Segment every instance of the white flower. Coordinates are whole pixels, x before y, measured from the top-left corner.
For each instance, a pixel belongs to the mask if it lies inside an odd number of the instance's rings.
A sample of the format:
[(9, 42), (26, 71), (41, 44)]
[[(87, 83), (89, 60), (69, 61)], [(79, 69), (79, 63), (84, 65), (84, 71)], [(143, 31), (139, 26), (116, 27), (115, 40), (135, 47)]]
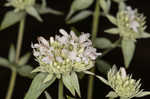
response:
[[(60, 36), (56, 35), (55, 38), (51, 37), (50, 36), (50, 40), (47, 40), (42, 37), (39, 37), (38, 39), (38, 43), (34, 44), (30, 44), (33, 49), (33, 54), (37, 59), (40, 65), (41, 66), (37, 68), (37, 71), (36, 70), (35, 68), (34, 72), (38, 72), (39, 72), (39, 68), (45, 68), (45, 72), (47, 72), (51, 74), (55, 74), (58, 77), (60, 77), (60, 74), (64, 74), (65, 73), (74, 71), (77, 72), (83, 71), (91, 68), (94, 66), (94, 62), (97, 57), (97, 56), (101, 55), (101, 53), (97, 53), (95, 48), (93, 48), (91, 40), (89, 39), (90, 35), (89, 33), (87, 34), (82, 33), (79, 37), (72, 31), (71, 31), (69, 35), (65, 30), (61, 29), (59, 30), (62, 35), (63, 36)], [(43, 69), (42, 70), (43, 73)]]

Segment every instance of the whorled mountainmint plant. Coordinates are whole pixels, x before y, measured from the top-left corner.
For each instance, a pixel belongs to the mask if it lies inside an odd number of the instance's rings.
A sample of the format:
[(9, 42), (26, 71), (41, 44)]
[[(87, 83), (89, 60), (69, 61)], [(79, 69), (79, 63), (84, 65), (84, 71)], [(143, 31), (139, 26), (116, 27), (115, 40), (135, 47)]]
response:
[(79, 95), (80, 94), (79, 89), (78, 81), (77, 77), (76, 72), (80, 72), (85, 71), (93, 67), (97, 56), (101, 55), (101, 53), (97, 53), (95, 48), (93, 48), (91, 40), (89, 39), (90, 35), (89, 33), (83, 33), (78, 37), (72, 30), (69, 35), (65, 30), (61, 29), (60, 30), (60, 34), (61, 32), (62, 36), (56, 35), (55, 38), (51, 37), (50, 36), (50, 40), (47, 40), (42, 37), (38, 37), (38, 43), (34, 44), (32, 44), (33, 52), (34, 56), (36, 57), (36, 61), (38, 62), (40, 66), (33, 70), (32, 72), (44, 72), (49, 73), (43, 82), (43, 83), (48, 81), (52, 79), (53, 77), (57, 77), (58, 79), (62, 79), (65, 86), (73, 93), (71, 94), (75, 94), (75, 89)]
[(136, 81), (136, 80), (132, 78), (132, 75), (127, 75), (126, 72), (125, 68), (122, 67), (118, 70), (120, 71), (118, 71), (116, 66), (113, 66), (112, 69), (109, 70), (107, 75), (108, 81), (107, 80), (107, 85), (108, 85), (115, 91), (110, 91), (107, 95), (106, 97), (112, 97), (114, 98), (121, 97), (121, 99), (130, 99), (134, 97), (142, 97), (150, 94), (150, 92), (146, 92), (142, 90), (144, 89), (140, 89), (141, 85), (140, 80)]

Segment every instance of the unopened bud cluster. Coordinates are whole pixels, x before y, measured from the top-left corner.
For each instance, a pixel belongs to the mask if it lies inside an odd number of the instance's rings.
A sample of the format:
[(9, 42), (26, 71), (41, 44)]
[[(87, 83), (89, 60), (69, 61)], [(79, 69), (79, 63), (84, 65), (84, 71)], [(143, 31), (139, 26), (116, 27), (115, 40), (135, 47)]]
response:
[(61, 74), (68, 73), (73, 71), (78, 72), (87, 70), (93, 67), (94, 66), (94, 62), (97, 56), (102, 54), (100, 53), (96, 53), (96, 49), (94, 48), (93, 48), (91, 40), (89, 40), (89, 38), (90, 34), (86, 33), (88, 34), (82, 33), (78, 38), (72, 30), (69, 35), (65, 30), (61, 29), (60, 28), (60, 33), (63, 35), (61, 36), (56, 35), (55, 38), (51, 37), (50, 36), (50, 40), (47, 40), (42, 37), (40, 37), (39, 36), (38, 41), (40, 43), (32, 44), (33, 52), (34, 56), (35, 56), (37, 61), (39, 62), (40, 66), (36, 68), (33, 72), (45, 72), (56, 75), (58, 77), (60, 77)]
[(35, 4), (35, 0), (8, 0), (8, 3), (6, 3), (6, 6), (13, 6), (15, 9), (15, 11), (25, 10), (25, 8), (32, 6)]
[(112, 66), (114, 67), (109, 71), (107, 77), (108, 75), (108, 83), (112, 88), (118, 96), (123, 97), (127, 99), (133, 98), (134, 97), (143, 91), (144, 90), (140, 90), (140, 85), (141, 87), (140, 80), (137, 81), (133, 79), (132, 80), (132, 76), (126, 74), (126, 72), (124, 68), (122, 66), (118, 72), (116, 66)]
[(119, 32), (121, 37), (125, 38), (126, 39), (132, 39), (134, 40), (139, 37), (140, 34), (143, 33), (146, 27), (145, 24), (145, 17), (141, 14), (138, 13), (137, 10), (130, 9), (132, 8), (130, 7), (125, 7), (127, 8), (123, 11), (118, 12), (117, 17), (117, 24), (120, 31)]

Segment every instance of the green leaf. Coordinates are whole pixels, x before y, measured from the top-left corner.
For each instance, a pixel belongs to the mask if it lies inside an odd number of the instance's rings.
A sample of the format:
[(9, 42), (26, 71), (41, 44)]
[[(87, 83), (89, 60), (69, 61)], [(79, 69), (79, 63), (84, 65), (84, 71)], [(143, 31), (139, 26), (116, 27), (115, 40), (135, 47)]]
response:
[(87, 8), (91, 5), (93, 5), (91, 4), (95, 1), (93, 0), (74, 0), (71, 5), (71, 7), (66, 19), (67, 20), (77, 11), (82, 10)]
[(51, 95), (46, 91), (44, 92), (45, 94), (46, 99), (52, 99)]
[(15, 53), (15, 49), (14, 45), (11, 44), (9, 51), (9, 53), (8, 57), (9, 61), (13, 63), (14, 61), (15, 63), (15, 55), (16, 57)]
[(25, 14), (24, 12), (20, 12), (8, 11), (5, 15), (0, 27), (0, 31), (1, 30), (5, 29), (15, 24), (20, 21), (20, 20), (24, 18)]
[(108, 14), (108, 15), (105, 16), (109, 19), (110, 22), (116, 25), (117, 25), (117, 19), (113, 16)]
[(100, 5), (103, 10), (105, 14), (109, 13), (109, 12), (111, 5), (111, 1), (109, 0), (100, 0)]
[(75, 90), (73, 85), (72, 84), (72, 79), (70, 74), (68, 73), (63, 75), (62, 74), (62, 79), (64, 84), (66, 87), (72, 94), (73, 95), (75, 96)]
[(91, 14), (92, 16), (92, 11), (86, 10), (80, 12), (79, 13), (67, 21), (67, 24), (70, 24), (75, 23), (84, 19), (90, 16)]
[(117, 28), (113, 28), (105, 30), (105, 32), (111, 34), (115, 34), (113, 35), (119, 34), (119, 29)]
[(36, 9), (34, 7), (30, 6), (31, 7), (28, 7), (25, 9), (27, 13), (35, 18), (39, 21), (42, 22), (43, 21)]
[(117, 98), (118, 96), (114, 91), (110, 91), (106, 96), (107, 97)]
[(44, 90), (48, 87), (54, 82), (56, 78), (54, 77), (52, 80), (45, 83), (43, 83), (43, 82), (45, 78), (46, 76), (47, 78), (47, 74), (45, 73), (40, 73), (36, 75), (33, 80), (28, 91), (25, 96), (24, 99), (38, 99), (38, 98)]
[(127, 68), (128, 68), (131, 61), (133, 57), (135, 49), (135, 41), (131, 40), (125, 40), (123, 39), (121, 43), (121, 46), (123, 54), (124, 59), (124, 63), (126, 67)]
[(97, 59), (96, 62), (97, 69), (102, 73), (104, 74), (108, 74), (106, 73), (110, 70), (111, 66), (109, 63), (101, 59)]
[(150, 33), (143, 32), (145, 33), (140, 33), (138, 37), (139, 38), (150, 38)]
[(11, 68), (11, 66), (8, 60), (2, 57), (0, 57), (0, 65), (4, 67)]
[(150, 91), (144, 91), (139, 94), (134, 97), (143, 97), (149, 95), (150, 95)]
[(49, 14), (60, 15), (64, 14), (61, 12), (48, 7), (41, 7), (40, 5), (36, 5), (35, 7), (39, 14)]
[(113, 44), (109, 39), (105, 38), (101, 37), (103, 38), (96, 38), (94, 42), (95, 47), (98, 48), (103, 49), (110, 48), (114, 45)]
[(29, 65), (24, 65), (24, 66), (17, 68), (17, 72), (22, 76), (30, 78), (33, 78), (35, 75), (35, 73), (31, 73), (33, 69), (33, 67)]
[(52, 75), (54, 74), (48, 74), (46, 78), (44, 79), (43, 83), (45, 83), (51, 80), (51, 78), (52, 80), (54, 76)]
[(27, 64), (28, 61), (31, 55), (32, 54), (28, 53), (26, 54), (20, 58), (19, 63), (18, 61), (18, 65), (22, 66), (23, 65)]
[(81, 97), (79, 84), (78, 78), (76, 73), (74, 72), (72, 72), (71, 75), (72, 81), (71, 79), (72, 83), (72, 84), (78, 95)]

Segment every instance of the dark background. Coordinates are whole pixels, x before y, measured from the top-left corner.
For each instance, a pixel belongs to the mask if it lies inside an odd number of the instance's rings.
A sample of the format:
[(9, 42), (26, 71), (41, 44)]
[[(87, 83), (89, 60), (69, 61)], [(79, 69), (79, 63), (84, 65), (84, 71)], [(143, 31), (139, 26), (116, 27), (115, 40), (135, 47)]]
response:
[[(25, 30), (24, 39), (21, 54), (22, 55), (27, 52), (32, 52), (32, 50), (30, 46), (31, 42), (36, 42), (36, 38), (39, 36), (44, 36), (45, 38), (49, 38), (49, 36), (53, 35), (59, 32), (57, 31), (61, 28), (67, 29), (65, 30), (70, 31), (70, 27), (72, 26), (76, 27), (79, 31), (90, 32), (91, 32), (92, 21), (92, 17), (90, 17), (78, 23), (71, 25), (66, 25), (64, 20), (69, 10), (70, 4), (73, 0), (47, 0), (48, 2), (48, 6), (61, 11), (64, 12), (64, 16), (57, 16), (49, 14), (41, 17), (44, 19), (44, 23), (37, 22), (36, 20), (29, 16), (27, 16), (27, 20)], [(150, 39), (140, 39), (136, 44), (136, 49), (135, 54), (129, 69), (128, 68), (128, 73), (133, 74), (133, 78), (137, 79), (141, 78), (142, 86), (142, 88), (146, 90), (150, 90), (150, 82), (149, 78), (150, 74)], [(8, 54), (8, 50), (11, 43), (15, 44), (16, 46), (16, 42), (18, 31), (18, 24), (15, 25), (5, 30), (1, 31), (0, 32), (0, 56), (3, 57), (7, 58)], [(128, 0), (127, 4), (133, 7), (138, 9), (140, 13), (144, 13), (144, 14), (147, 18), (146, 17), (147, 25), (148, 25), (147, 32), (150, 32), (150, 5), (149, 0)], [(13, 99), (23, 99), (24, 95), (27, 91), (32, 80), (21, 76), (17, 75), (17, 77), (15, 89), (13, 95)], [(9, 83), (10, 73), (11, 75), (10, 70), (6, 69), (7, 68), (0, 67), (0, 99), (4, 99), (7, 88)], [(123, 59), (121, 51), (119, 48), (117, 48), (103, 58), (110, 62), (111, 64), (115, 64), (118, 66), (123, 66)], [(104, 99), (104, 98), (108, 91), (112, 90), (111, 89), (99, 81), (97, 79), (95, 82), (94, 98), (92, 99)], [(100, 21), (98, 36), (102, 36), (109, 37), (113, 40), (117, 39), (117, 37), (104, 34), (103, 33), (104, 29), (106, 29), (112, 26), (108, 21), (108, 20), (102, 17), (101, 16)], [(83, 99), (86, 97), (87, 83), (87, 77), (85, 77), (80, 81), (80, 85), (82, 92)], [(57, 99), (57, 82), (58, 84), (57, 80), (54, 85), (53, 83), (48, 89), (53, 98), (53, 99)], [(5, 3), (5, 1), (0, 0), (0, 23), (5, 13), (5, 12), (10, 9), (2, 7), (3, 3)], [(118, 10), (117, 9), (117, 4), (113, 3), (112, 10), (111, 12), (113, 13)], [(32, 56), (29, 63), (36, 67), (36, 62), (34, 61), (34, 57)], [(150, 95), (145, 97), (139, 99), (150, 99)], [(94, 3), (93, 6), (89, 9), (93, 10)], [(41, 99), (45, 99), (42, 97), (41, 95)], [(100, 75), (103, 75), (98, 72)]]

